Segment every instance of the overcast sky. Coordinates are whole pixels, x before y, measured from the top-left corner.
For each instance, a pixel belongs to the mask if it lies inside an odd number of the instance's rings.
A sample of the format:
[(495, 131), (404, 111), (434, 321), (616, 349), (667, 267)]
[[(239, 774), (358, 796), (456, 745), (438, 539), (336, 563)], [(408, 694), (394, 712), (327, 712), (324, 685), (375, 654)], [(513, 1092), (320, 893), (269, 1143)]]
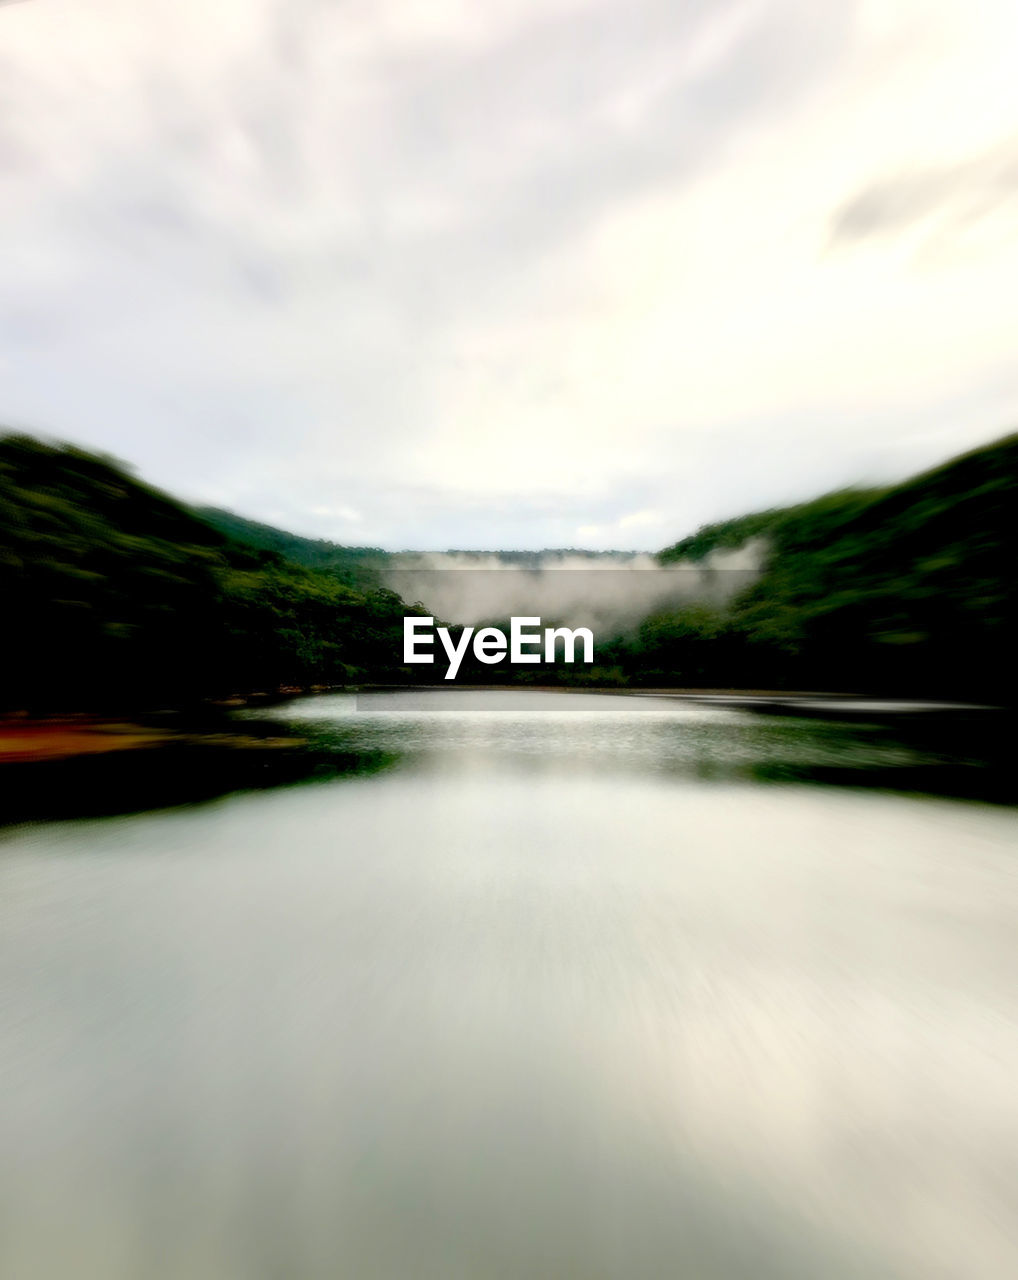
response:
[(181, 495), (337, 541), (404, 547), (659, 547), (705, 522), (855, 482), (901, 476), (1013, 429), (1018, 420), (1018, 12), (1014, 0), (27, 0), (0, 10), (0, 422), (86, 444), (129, 461), (145, 479)]

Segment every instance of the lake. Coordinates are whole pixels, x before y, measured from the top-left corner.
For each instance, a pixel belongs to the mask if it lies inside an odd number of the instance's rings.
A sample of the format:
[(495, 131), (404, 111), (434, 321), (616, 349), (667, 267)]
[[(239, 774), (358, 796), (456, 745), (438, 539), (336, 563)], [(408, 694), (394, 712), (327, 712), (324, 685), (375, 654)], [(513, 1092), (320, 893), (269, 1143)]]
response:
[[(427, 692), (316, 696), (232, 719), (308, 743), (307, 776), (143, 811), (7, 826), (0, 843), (0, 1274), (21, 1280), (274, 1280), (323, 1277), (842, 1280), (1011, 1280), (1018, 1264), (1018, 945), (1018, 836), (1012, 807), (981, 802), (924, 736), (873, 723), (765, 717), (723, 702), (565, 693)], [(957, 798), (933, 795), (939, 775)]]

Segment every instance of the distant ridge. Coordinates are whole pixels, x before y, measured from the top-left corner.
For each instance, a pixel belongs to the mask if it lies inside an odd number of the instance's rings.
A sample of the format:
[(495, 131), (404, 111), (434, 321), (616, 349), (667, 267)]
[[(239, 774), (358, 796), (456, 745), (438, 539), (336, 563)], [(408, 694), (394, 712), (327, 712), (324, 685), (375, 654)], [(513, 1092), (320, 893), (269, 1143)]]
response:
[[(416, 678), (416, 669), (401, 666), (402, 615), (415, 610), (382, 584), (389, 567), (428, 556), (307, 539), (222, 510), (189, 508), (134, 477), (111, 458), (21, 435), (0, 436), (0, 581), (6, 621), (0, 632), (0, 707), (9, 710), (168, 705), (237, 692)], [(661, 563), (702, 562), (713, 552), (758, 542), (759, 574), (725, 603), (676, 604), (648, 618), (632, 617), (624, 634), (599, 639), (597, 664), (583, 674), (556, 668), (557, 678), (615, 686), (817, 689), (956, 697), (1013, 703), (1018, 614), (1015, 567), (1018, 546), (1018, 435), (1011, 435), (896, 486), (832, 493), (809, 502), (708, 525), (660, 552)], [(559, 557), (632, 560), (634, 554), (566, 550), (448, 553), (541, 569)], [(478, 678), (526, 681), (526, 672), (485, 669)]]
[(794, 686), (914, 689), (974, 693), (996, 700), (1014, 701), (1013, 655), (1018, 647), (1015, 563), (1018, 543), (1018, 434), (1011, 434), (896, 485), (866, 490), (844, 490), (789, 508), (769, 510), (709, 525), (662, 551), (663, 563), (685, 558), (700, 560), (712, 551), (761, 538), (768, 548), (763, 575), (739, 601), (729, 622), (745, 639), (744, 673)]

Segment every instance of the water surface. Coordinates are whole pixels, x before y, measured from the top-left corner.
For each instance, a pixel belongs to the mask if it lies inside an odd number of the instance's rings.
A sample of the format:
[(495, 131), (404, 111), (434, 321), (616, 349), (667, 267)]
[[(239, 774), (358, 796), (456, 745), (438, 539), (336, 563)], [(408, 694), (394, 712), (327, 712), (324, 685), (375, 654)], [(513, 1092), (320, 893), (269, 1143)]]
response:
[(280, 727), (349, 762), (331, 778), (137, 814), (13, 827), (0, 844), (0, 1273), (13, 1276), (236, 1280), (264, 1277), (728, 1277), (1004, 1280), (1016, 1273), (1018, 1113), (1014, 919), (1018, 889), (1014, 812), (1004, 807), (815, 782), (827, 771), (910, 768), (909, 749), (885, 734), (860, 738), (841, 726), (762, 719), (725, 705), (577, 695), (448, 693), (311, 698), (277, 710)]

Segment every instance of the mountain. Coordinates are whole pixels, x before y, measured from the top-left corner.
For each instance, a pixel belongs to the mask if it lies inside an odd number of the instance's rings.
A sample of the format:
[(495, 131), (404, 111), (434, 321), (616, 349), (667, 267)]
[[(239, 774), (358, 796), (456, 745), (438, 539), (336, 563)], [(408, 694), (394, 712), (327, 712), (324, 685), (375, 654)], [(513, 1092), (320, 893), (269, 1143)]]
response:
[(220, 508), (200, 507), (193, 511), (201, 519), (235, 541), (256, 549), (273, 551), (298, 564), (313, 568), (325, 569), (363, 579), (379, 569), (419, 567), (421, 561), (439, 558), (488, 560), (497, 559), (501, 564), (524, 568), (541, 568), (547, 561), (564, 558), (602, 561), (616, 559), (627, 561), (642, 553), (576, 548), (549, 548), (538, 550), (488, 550), (452, 548), (438, 553), (407, 550), (394, 552), (375, 547), (339, 544), (294, 534)]
[(209, 695), (381, 675), (380, 654), (397, 653), (405, 607), (391, 591), (352, 588), (333, 574), (288, 561), (275, 551), (244, 545), (168, 496), (136, 480), (117, 461), (78, 449), (14, 435), (0, 437), (0, 584), (6, 620), (0, 636), (0, 708), (33, 709), (177, 703)]
[(342, 545), (326, 540), (303, 537), (219, 508), (203, 507), (193, 511), (197, 517), (233, 541), (258, 550), (272, 552), (294, 563), (313, 569), (326, 569), (354, 581), (362, 582), (368, 580), (371, 571), (385, 564), (392, 554), (380, 548)]
[(785, 509), (762, 512), (705, 527), (660, 553), (661, 562), (703, 558), (711, 551), (762, 538), (767, 548), (763, 572), (756, 583), (739, 597), (724, 625), (727, 636), (738, 641), (740, 678), (745, 682), (784, 686), (888, 690), (978, 696), (993, 700), (1013, 697), (1013, 658), (1018, 640), (1015, 578), (1018, 435), (1011, 435), (896, 486), (873, 490), (849, 490)]
[[(433, 677), (431, 668), (401, 668), (403, 600), (379, 584), (378, 572), (395, 559), (381, 550), (302, 538), (224, 511), (191, 509), (138, 480), (114, 459), (22, 436), (0, 437), (0, 581), (6, 621), (0, 633), (0, 708), (33, 710), (170, 705), (233, 692)], [(711, 553), (754, 543), (763, 549), (761, 569), (754, 582), (723, 604), (685, 603), (633, 621), (624, 635), (598, 638), (596, 668), (544, 667), (519, 671), (478, 665), (473, 677), (646, 686), (819, 689), (1012, 701), (1016, 636), (1015, 505), (1018, 498), (1018, 436), (1012, 435), (897, 486), (833, 493), (793, 507), (759, 512), (707, 526), (659, 553), (661, 562), (704, 561), (709, 575)], [(524, 553), (488, 553), (521, 568), (537, 568), (550, 557)]]

